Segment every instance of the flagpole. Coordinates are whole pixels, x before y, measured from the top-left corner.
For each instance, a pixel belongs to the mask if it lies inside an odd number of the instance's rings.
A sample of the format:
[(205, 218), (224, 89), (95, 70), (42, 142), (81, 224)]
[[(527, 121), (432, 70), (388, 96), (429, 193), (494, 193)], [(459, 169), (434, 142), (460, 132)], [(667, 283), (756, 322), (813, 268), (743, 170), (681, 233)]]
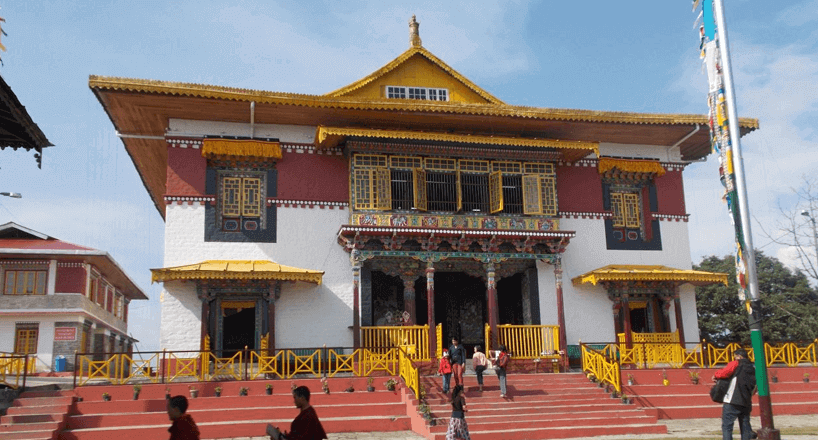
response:
[(740, 214), (741, 230), (743, 231), (744, 247), (738, 251), (743, 253), (743, 259), (746, 266), (746, 281), (750, 299), (746, 303), (756, 371), (756, 378), (758, 390), (761, 428), (758, 432), (759, 440), (780, 440), (780, 432), (774, 428), (771, 402), (762, 332), (761, 317), (759, 311), (761, 305), (755, 261), (755, 253), (753, 248), (749, 207), (740, 142), (740, 129), (737, 116), (728, 38), (723, 2), (722, 0), (713, 0), (714, 9), (723, 76), (729, 127), (729, 134), (733, 152), (732, 159), (735, 176), (735, 182)]

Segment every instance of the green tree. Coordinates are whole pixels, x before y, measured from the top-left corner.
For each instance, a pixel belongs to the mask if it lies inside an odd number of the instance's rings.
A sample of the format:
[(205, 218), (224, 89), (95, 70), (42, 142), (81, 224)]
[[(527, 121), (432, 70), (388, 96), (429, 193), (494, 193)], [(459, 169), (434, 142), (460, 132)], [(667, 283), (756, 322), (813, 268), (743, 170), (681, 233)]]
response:
[[(761, 303), (760, 313), (765, 342), (788, 342), (811, 341), (818, 337), (818, 292), (810, 287), (807, 277), (800, 271), (793, 272), (776, 259), (765, 255), (760, 251), (756, 251), (756, 263)], [(736, 282), (734, 256), (719, 257), (708, 256), (694, 269), (706, 271), (727, 273), (729, 285), (725, 286), (721, 284), (696, 287), (696, 296), (698, 319), (701, 337), (716, 344), (724, 344), (730, 342), (750, 343), (748, 315), (743, 302), (738, 298), (738, 287)]]

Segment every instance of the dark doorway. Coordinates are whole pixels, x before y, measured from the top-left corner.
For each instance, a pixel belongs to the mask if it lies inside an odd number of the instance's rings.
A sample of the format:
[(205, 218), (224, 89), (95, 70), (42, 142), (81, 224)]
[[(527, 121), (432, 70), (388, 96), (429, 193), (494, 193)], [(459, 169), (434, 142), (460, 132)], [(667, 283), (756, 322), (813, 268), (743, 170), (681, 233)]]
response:
[(487, 321), (486, 287), (483, 280), (479, 278), (470, 276), (462, 272), (441, 272), (435, 274), (435, 322), (443, 324), (443, 346), (448, 347), (451, 343), (451, 337), (457, 336), (470, 354), (474, 345), (484, 345), (484, 325)]
[(255, 338), (255, 307), (249, 308), (223, 308), (223, 341), (222, 346), (223, 352), (222, 357), (228, 357), (232, 356), (238, 351), (243, 350), (245, 346), (251, 349), (257, 348)]
[(499, 314), (499, 324), (506, 324), (521, 325), (525, 324), (525, 318), (523, 314), (523, 289), (522, 284), (524, 273), (517, 273), (515, 275), (501, 279), (497, 284), (497, 290)]

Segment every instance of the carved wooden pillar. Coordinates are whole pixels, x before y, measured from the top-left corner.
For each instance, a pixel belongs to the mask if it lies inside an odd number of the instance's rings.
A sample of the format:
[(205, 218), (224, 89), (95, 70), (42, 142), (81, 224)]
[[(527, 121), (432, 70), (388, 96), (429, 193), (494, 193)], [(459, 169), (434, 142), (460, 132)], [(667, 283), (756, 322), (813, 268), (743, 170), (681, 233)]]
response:
[(409, 313), (409, 324), (413, 325), (417, 322), (416, 317), (415, 281), (416, 277), (413, 273), (413, 275), (402, 275), (401, 277), (404, 287), (404, 292), (403, 296), (404, 302), (404, 311)]
[(673, 295), (673, 303), (675, 311), (676, 327), (678, 331), (679, 335), (679, 342), (682, 348), (686, 347), (685, 346), (684, 327), (683, 323), (681, 303), (678, 288), (679, 287), (675, 285)]
[(434, 277), (435, 269), (432, 261), (428, 261), (425, 271), (426, 277), (427, 303), (427, 322), (429, 327), (428, 331), (429, 349), (430, 358), (434, 359), (436, 355), (436, 333), (434, 293)]
[[(353, 347), (356, 349), (360, 348), (360, 305), (359, 307), (360, 298), (361, 263), (358, 261), (353, 261), (353, 323), (352, 327), (353, 333)], [(357, 251), (353, 251), (354, 254)]]
[(624, 314), (624, 323), (623, 328), (625, 335), (626, 346), (631, 349), (632, 345), (632, 339), (631, 322), (629, 300), (629, 295), (626, 293), (622, 293), (622, 306)]
[(268, 304), (267, 313), (268, 311), (267, 322), (267, 330), (269, 337), (268, 344), (268, 351), (267, 355), (271, 356), (275, 354), (276, 341), (275, 328), (275, 304), (277, 299), (280, 298), (281, 290), (281, 282), (277, 281), (273, 285), (269, 286), (269, 294), (267, 298)]
[[(562, 273), (561, 258), (557, 258), (554, 263), (554, 268), (558, 314), (559, 334), (559, 341), (560, 349), (565, 351), (567, 354), (567, 342), (566, 325), (562, 284)], [(564, 371), (568, 371), (568, 355), (561, 357), (562, 360)]]
[[(204, 351), (207, 347), (205, 345), (205, 340), (208, 335), (210, 330), (209, 326), (210, 320), (212, 296), (208, 290), (208, 286), (204, 285), (199, 285), (197, 289), (197, 295), (202, 303), (200, 330), (200, 350)], [(213, 349), (211, 345), (210, 349)]]
[(496, 282), (495, 277), (496, 275), (494, 263), (487, 263), (485, 266), (487, 277), (487, 293), (488, 313), (491, 336), (491, 348), (498, 347), (498, 338), (497, 329), (499, 318), (499, 310), (497, 297)]
[(620, 319), (620, 315), (622, 308), (622, 304), (620, 299), (616, 299), (612, 305), (612, 309), (614, 324), (614, 336), (613, 340), (619, 343), (618, 337), (619, 333), (624, 333)]

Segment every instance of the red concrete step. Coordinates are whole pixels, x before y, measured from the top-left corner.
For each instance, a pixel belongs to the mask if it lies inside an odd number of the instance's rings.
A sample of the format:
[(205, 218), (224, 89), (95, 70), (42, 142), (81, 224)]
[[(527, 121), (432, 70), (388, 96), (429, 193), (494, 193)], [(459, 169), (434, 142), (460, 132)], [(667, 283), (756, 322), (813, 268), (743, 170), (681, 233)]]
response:
[(4, 425), (0, 426), (0, 438), (4, 438), (4, 433), (11, 432), (15, 432), (39, 430), (43, 431), (48, 430), (53, 431), (61, 428), (61, 423), (57, 422), (44, 422), (42, 423), (32, 423), (16, 424)]
[(0, 417), (0, 424), (4, 425), (17, 424), (29, 424), (38, 423), (59, 422), (63, 421), (64, 414), (24, 414), (22, 415), (7, 415)]
[[(277, 417), (294, 419), (299, 410), (291, 405), (286, 407), (280, 406), (249, 407), (243, 406), (235, 406), (228, 403), (223, 408), (198, 410), (192, 408), (187, 412), (198, 422), (222, 422), (252, 420), (260, 420), (273, 414)], [(156, 425), (164, 423), (168, 417), (166, 411), (161, 412), (117, 413), (79, 415), (73, 415), (68, 418), (67, 425), (69, 429), (75, 429), (143, 425)], [(404, 416), (406, 411), (405, 404), (399, 402), (389, 403), (367, 403), (350, 404), (320, 407), (320, 414), (324, 417), (381, 417)]]
[[(625, 417), (639, 420), (643, 423), (656, 423), (658, 418), (654, 415), (648, 415), (645, 411), (638, 409), (633, 405), (623, 405), (623, 409), (616, 411), (609, 410), (599, 411), (592, 410), (580, 412), (556, 412), (544, 414), (535, 410), (521, 409), (512, 413), (500, 413), (496, 414), (486, 413), (479, 415), (472, 414), (472, 411), (468, 411), (466, 416), (470, 424), (475, 423), (484, 423), (487, 421), (494, 423), (525, 422), (537, 420), (548, 422), (557, 421), (568, 424), (577, 423), (586, 419), (597, 421), (603, 419)], [(434, 412), (435, 416), (440, 419), (447, 419), (452, 411), (448, 411)]]
[[(73, 396), (51, 396), (29, 397), (24, 397), (22, 395), (13, 401), (12, 406), (14, 407), (58, 405), (70, 405), (74, 400)], [(24, 395), (28, 393), (23, 393)]]
[[(605, 435), (648, 434), (667, 434), (667, 429), (666, 425), (647, 424), (609, 425), (606, 420), (598, 420), (599, 424), (594, 426), (576, 427), (572, 426), (554, 427), (542, 427), (523, 429), (516, 429), (512, 427), (507, 429), (470, 430), (470, 437), (474, 440), (524, 440), (557, 439), (584, 437), (593, 437)], [(432, 440), (445, 440), (445, 432), (433, 434)]]
[(0, 438), (7, 440), (52, 440), (54, 435), (53, 431), (39, 430), (33, 430), (31, 431), (7, 432), (0, 432)]
[(65, 405), (31, 406), (12, 406), (7, 409), (7, 415), (20, 415), (43, 414), (67, 414), (72, 405), (69, 404), (63, 404)]
[[(529, 414), (526, 418), (513, 416), (474, 417), (467, 411), (466, 419), (470, 428), (476, 430), (495, 430), (501, 427), (509, 429), (524, 429), (538, 427), (551, 427), (572, 426), (577, 427), (597, 425), (600, 420), (606, 420), (607, 423), (615, 425), (642, 424), (657, 423), (657, 418), (647, 415), (642, 411), (632, 410), (615, 413), (592, 412), (580, 414), (555, 414), (548, 417), (539, 417), (535, 414)], [(446, 427), (442, 423), (430, 429), (434, 432), (446, 432)], [(440, 418), (444, 423), (448, 423), (448, 418)]]
[[(139, 440), (168, 437), (167, 430), (171, 423), (167, 420), (165, 424), (132, 426), (112, 428), (97, 428), (66, 430), (59, 434), (59, 440), (109, 440), (115, 436), (119, 440)], [(203, 439), (229, 438), (240, 437), (263, 436), (268, 422), (287, 429), (293, 419), (269, 418), (265, 419), (224, 422), (197, 422)], [(375, 428), (379, 431), (403, 431), (411, 429), (410, 419), (406, 415), (395, 417), (365, 417), (343, 418), (324, 418), (319, 411), (319, 416), (325, 429), (329, 432), (360, 432), (363, 427)]]

